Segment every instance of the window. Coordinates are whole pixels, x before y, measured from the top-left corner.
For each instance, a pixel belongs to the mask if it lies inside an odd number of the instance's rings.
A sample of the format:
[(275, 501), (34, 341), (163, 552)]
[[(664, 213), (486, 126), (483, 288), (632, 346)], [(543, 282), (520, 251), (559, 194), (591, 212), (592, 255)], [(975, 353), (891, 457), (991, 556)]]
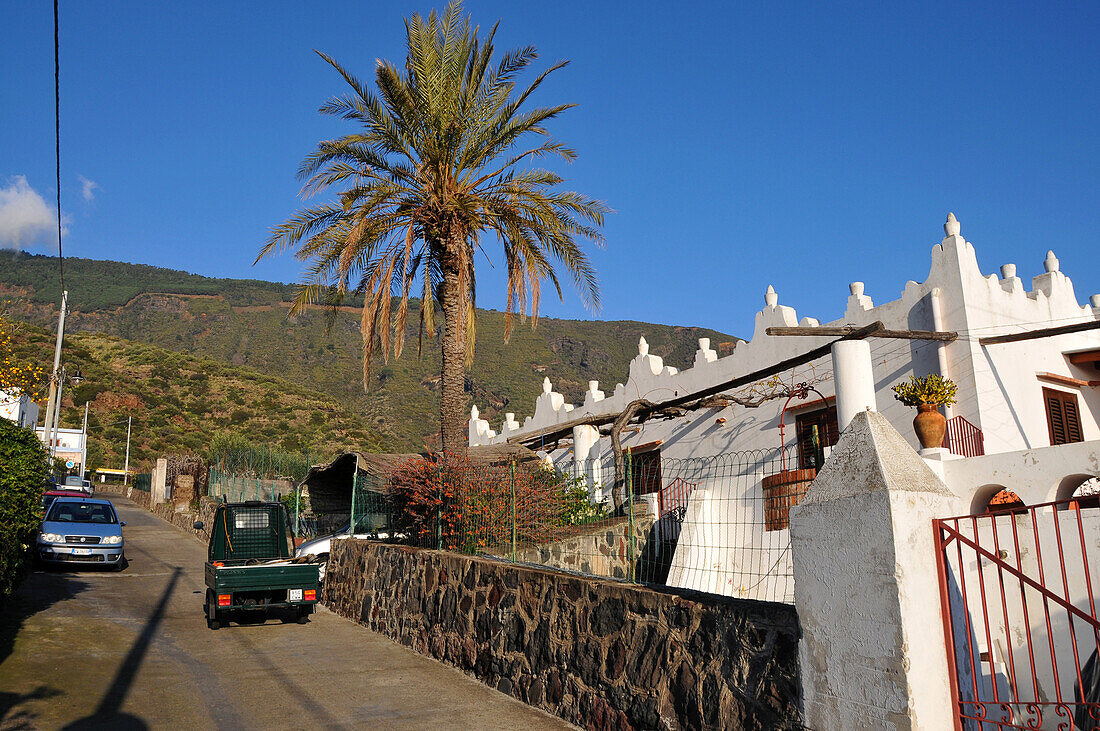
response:
[(661, 461), (659, 448), (637, 453), (631, 451), (631, 486), (633, 494), (640, 495), (659, 492), (661, 488)]
[[(796, 415), (796, 430), (800, 470), (818, 467), (823, 460), (823, 448), (835, 445), (839, 438), (838, 420), (835, 404), (826, 408)], [(815, 449), (815, 434), (817, 444)]]
[(1043, 387), (1043, 396), (1051, 445), (1063, 444), (1083, 441), (1077, 398), (1075, 394), (1051, 389)]

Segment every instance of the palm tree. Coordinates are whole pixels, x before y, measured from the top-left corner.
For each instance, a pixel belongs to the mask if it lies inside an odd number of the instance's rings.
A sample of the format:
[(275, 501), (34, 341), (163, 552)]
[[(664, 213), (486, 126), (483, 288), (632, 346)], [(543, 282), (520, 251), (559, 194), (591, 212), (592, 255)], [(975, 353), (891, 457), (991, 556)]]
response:
[(385, 60), (377, 62), (374, 91), (328, 55), (317, 53), (337, 70), (351, 88), (351, 94), (331, 98), (319, 111), (359, 123), (360, 132), (321, 142), (298, 169), (305, 197), (340, 186), (338, 201), (305, 208), (274, 230), (256, 260), (288, 247), (310, 265), (293, 304), (292, 313), (319, 302), (335, 306), (353, 295), (363, 294), (362, 328), (365, 388), (376, 347), (399, 358), (404, 344), (410, 295), (420, 291), (419, 344), (435, 334), (435, 308), (442, 309), (441, 432), (444, 452), (464, 451), (465, 370), (472, 362), (475, 338), (475, 256), (491, 234), (502, 248), (507, 277), (506, 340), (516, 315), (537, 320), (542, 283), (550, 281), (561, 298), (562, 292), (555, 263), (568, 272), (587, 307), (599, 309), (599, 290), (595, 270), (576, 241), (584, 238), (603, 245), (599, 227), (609, 209), (600, 201), (558, 187), (564, 179), (552, 171), (522, 166), (546, 157), (573, 161), (577, 153), (550, 137), (544, 125), (574, 105), (566, 104), (525, 110), (524, 106), (545, 79), (568, 62), (558, 62), (538, 75), (522, 92), (516, 93), (515, 78), (539, 56), (531, 45), (508, 53), (493, 63), (495, 27), (481, 40), (457, 1), (452, 1), (441, 18), (434, 10), (426, 20), (418, 14), (406, 21), (407, 55), (404, 72)]

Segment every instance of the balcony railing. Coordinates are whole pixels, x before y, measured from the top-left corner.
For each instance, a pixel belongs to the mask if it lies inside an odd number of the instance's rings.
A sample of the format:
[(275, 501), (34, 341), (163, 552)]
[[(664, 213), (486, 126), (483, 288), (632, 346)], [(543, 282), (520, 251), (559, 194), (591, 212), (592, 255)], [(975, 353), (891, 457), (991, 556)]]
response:
[(984, 439), (983, 432), (960, 415), (947, 420), (947, 429), (942, 447), (949, 449), (951, 453), (965, 457), (984, 456)]

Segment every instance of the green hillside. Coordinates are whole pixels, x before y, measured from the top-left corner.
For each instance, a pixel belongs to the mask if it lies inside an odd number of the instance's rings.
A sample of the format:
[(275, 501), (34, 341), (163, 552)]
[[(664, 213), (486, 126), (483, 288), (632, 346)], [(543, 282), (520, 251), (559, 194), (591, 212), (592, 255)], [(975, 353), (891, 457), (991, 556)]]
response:
[[(423, 358), (417, 358), (414, 331), (403, 358), (374, 366), (369, 391), (363, 390), (359, 312), (353, 308), (342, 309), (330, 324), (329, 311), (319, 308), (289, 319), (288, 312), (292, 286), (253, 280), (215, 279), (147, 266), (69, 258), (65, 265), (70, 297), (69, 332), (102, 333), (239, 366), (313, 388), (337, 400), (391, 449), (418, 450), (438, 444), (438, 345), (426, 341)], [(531, 412), (545, 374), (571, 402), (580, 402), (589, 379), (598, 380), (606, 391), (625, 378), (639, 338), (644, 334), (653, 352), (677, 368), (691, 364), (699, 337), (711, 337), (714, 347), (737, 341), (734, 337), (702, 328), (668, 326), (626, 321), (573, 321), (542, 318), (534, 331), (527, 325), (516, 326), (509, 344), (503, 343), (504, 315), (497, 311), (478, 311), (477, 358), (467, 378), (467, 390), (486, 418), (499, 423), (505, 411), (514, 411), (520, 419)], [(55, 323), (59, 293), (54, 258), (0, 251), (0, 297), (10, 300), (9, 315), (44, 327)], [(409, 323), (417, 322), (415, 310), (409, 314)]]
[[(125, 455), (127, 416), (133, 416), (130, 462), (139, 471), (148, 470), (157, 457), (172, 453), (205, 451), (216, 434), (235, 434), (255, 444), (328, 457), (345, 448), (378, 451), (386, 446), (374, 431), (365, 426), (360, 416), (347, 410), (336, 400), (305, 385), (201, 357), (169, 351), (148, 344), (132, 342), (98, 333), (73, 333), (67, 339), (63, 358), (70, 373), (78, 369), (84, 380), (78, 385), (67, 385), (62, 398), (61, 427), (81, 428), (84, 404), (89, 403), (89, 467), (122, 467)], [(12, 335), (12, 351), (17, 361), (35, 363), (49, 370), (53, 348), (53, 335), (45, 329), (24, 323)]]

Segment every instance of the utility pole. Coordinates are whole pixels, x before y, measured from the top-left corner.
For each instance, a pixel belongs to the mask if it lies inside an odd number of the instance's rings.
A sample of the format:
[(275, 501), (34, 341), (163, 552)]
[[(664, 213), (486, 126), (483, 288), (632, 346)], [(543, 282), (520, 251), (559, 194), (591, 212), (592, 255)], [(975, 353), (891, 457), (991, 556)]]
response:
[(87, 426), (89, 406), (89, 402), (86, 401), (84, 412), (82, 430), (82, 445), (81, 462), (80, 475), (82, 481), (85, 476), (85, 466), (87, 454)]
[(56, 447), (59, 446), (58, 437), (59, 418), (61, 409), (61, 404), (63, 396), (63, 390), (65, 378), (65, 366), (61, 365), (58, 371), (58, 375), (56, 392), (56, 402), (53, 415), (53, 419), (49, 434), (49, 439), (51, 446), (50, 451), (51, 457), (56, 458)]
[(60, 361), (67, 307), (67, 290), (62, 292), (62, 297), (57, 334), (56, 337), (53, 367), (49, 391), (49, 398), (43, 426), (43, 435), (46, 439), (49, 453), (52, 459), (54, 451), (51, 428), (55, 421), (55, 413), (58, 409), (59, 401), (58, 392)]
[(128, 466), (130, 447), (131, 426), (132, 416), (128, 416), (127, 425), (127, 437), (124, 468), (124, 486), (126, 486), (128, 479)]

